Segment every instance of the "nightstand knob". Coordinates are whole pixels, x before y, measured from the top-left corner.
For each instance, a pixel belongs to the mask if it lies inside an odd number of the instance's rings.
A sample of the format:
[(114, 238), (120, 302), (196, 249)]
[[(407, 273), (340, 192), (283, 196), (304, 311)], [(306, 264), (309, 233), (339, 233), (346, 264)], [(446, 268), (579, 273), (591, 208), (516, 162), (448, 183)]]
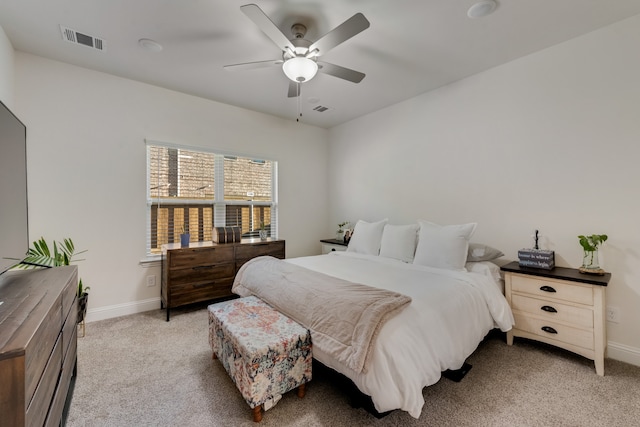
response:
[(549, 286), (544, 286), (540, 287), (540, 290), (546, 292), (555, 293), (556, 291), (553, 287)]
[(547, 307), (546, 305), (541, 307), (541, 310), (551, 313), (557, 313), (557, 311), (554, 307), (548, 306)]
[(546, 332), (549, 333), (555, 334), (559, 333), (553, 328), (548, 326), (543, 326), (541, 329)]

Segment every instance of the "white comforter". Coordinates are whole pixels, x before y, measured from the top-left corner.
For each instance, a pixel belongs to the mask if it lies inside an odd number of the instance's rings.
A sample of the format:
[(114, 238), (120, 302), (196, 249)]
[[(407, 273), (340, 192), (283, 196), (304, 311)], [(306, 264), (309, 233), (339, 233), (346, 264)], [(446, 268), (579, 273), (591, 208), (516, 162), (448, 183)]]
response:
[(411, 297), (412, 301), (408, 307), (387, 322), (380, 331), (373, 351), (370, 368), (366, 373), (358, 373), (333, 359), (316, 347), (313, 351), (314, 358), (350, 378), (362, 392), (372, 397), (376, 410), (383, 412), (395, 409), (406, 410), (412, 417), (419, 418), (424, 402), (422, 389), (437, 382), (445, 369), (459, 369), (489, 331), (496, 326), (503, 331), (510, 330), (514, 323), (511, 311), (497, 284), (485, 275), (419, 266), (390, 259), (344, 252), (333, 252), (327, 255), (288, 259), (285, 261), (313, 270), (354, 282), (395, 291)]

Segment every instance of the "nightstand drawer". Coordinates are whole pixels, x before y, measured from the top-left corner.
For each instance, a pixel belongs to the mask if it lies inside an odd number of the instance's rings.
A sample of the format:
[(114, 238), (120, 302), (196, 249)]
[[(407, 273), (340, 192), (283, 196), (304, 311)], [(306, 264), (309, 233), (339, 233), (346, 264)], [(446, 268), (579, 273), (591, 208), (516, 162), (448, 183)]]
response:
[(594, 337), (592, 329), (580, 329), (541, 319), (521, 315), (514, 312), (515, 324), (515, 328), (539, 336), (591, 350), (594, 350)]
[(533, 298), (517, 294), (512, 294), (511, 305), (513, 310), (529, 313), (540, 318), (566, 323), (574, 326), (586, 328), (593, 328), (593, 310), (588, 308), (578, 307), (536, 298)]
[(561, 282), (552, 280), (547, 280), (533, 276), (523, 276), (514, 274), (511, 279), (512, 291), (515, 292), (526, 293), (543, 298), (550, 298), (588, 305), (593, 305), (593, 292), (591, 286), (583, 286), (570, 284), (565, 281)]
[(345, 251), (347, 250), (347, 246), (342, 245), (332, 244), (323, 243), (321, 247), (322, 247), (322, 254), (327, 254), (334, 251)]

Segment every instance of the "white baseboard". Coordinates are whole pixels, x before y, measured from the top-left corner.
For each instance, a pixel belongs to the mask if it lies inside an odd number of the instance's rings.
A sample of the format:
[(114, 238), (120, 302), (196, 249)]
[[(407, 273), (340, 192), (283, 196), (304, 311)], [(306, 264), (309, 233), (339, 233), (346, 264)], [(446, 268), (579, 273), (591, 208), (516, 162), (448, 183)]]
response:
[(640, 349), (609, 341), (607, 344), (607, 358), (609, 358), (638, 366), (640, 366)]
[(156, 297), (150, 299), (96, 308), (87, 310), (86, 322), (88, 323), (101, 320), (149, 311), (159, 309), (161, 305), (160, 297)]

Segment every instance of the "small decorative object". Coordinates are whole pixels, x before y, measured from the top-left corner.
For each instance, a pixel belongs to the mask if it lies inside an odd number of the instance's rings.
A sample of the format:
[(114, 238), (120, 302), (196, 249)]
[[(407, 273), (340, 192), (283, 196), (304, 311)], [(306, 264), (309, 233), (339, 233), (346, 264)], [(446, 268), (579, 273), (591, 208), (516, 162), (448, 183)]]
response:
[(345, 232), (344, 227), (346, 227), (349, 223), (349, 221), (345, 221), (343, 222), (338, 224), (338, 229), (336, 233), (336, 240), (343, 241), (344, 241)]
[(598, 235), (594, 234), (589, 236), (581, 235), (578, 236), (579, 242), (582, 247), (584, 252), (582, 265), (578, 270), (583, 273), (602, 275), (606, 272), (601, 268), (600, 268), (598, 256), (598, 247), (608, 239), (608, 236), (604, 234)]
[(267, 240), (268, 234), (264, 222), (260, 222), (260, 228), (259, 232), (260, 240), (264, 241)]
[(555, 267), (555, 251), (539, 249), (522, 249), (518, 251), (519, 265), (522, 267), (530, 267), (550, 270)]
[(224, 243), (241, 242), (241, 228), (236, 226), (232, 227), (213, 227), (212, 232), (212, 241), (215, 243)]
[(181, 247), (187, 247), (189, 246), (190, 238), (190, 233), (188, 233), (186, 223), (181, 229), (180, 239)]
[(539, 244), (540, 235), (539, 230), (535, 230), (533, 237), (534, 239), (534, 249), (522, 249), (518, 251), (519, 266), (524, 267), (538, 268), (543, 269), (550, 270), (555, 267), (555, 253), (551, 250), (540, 249)]

